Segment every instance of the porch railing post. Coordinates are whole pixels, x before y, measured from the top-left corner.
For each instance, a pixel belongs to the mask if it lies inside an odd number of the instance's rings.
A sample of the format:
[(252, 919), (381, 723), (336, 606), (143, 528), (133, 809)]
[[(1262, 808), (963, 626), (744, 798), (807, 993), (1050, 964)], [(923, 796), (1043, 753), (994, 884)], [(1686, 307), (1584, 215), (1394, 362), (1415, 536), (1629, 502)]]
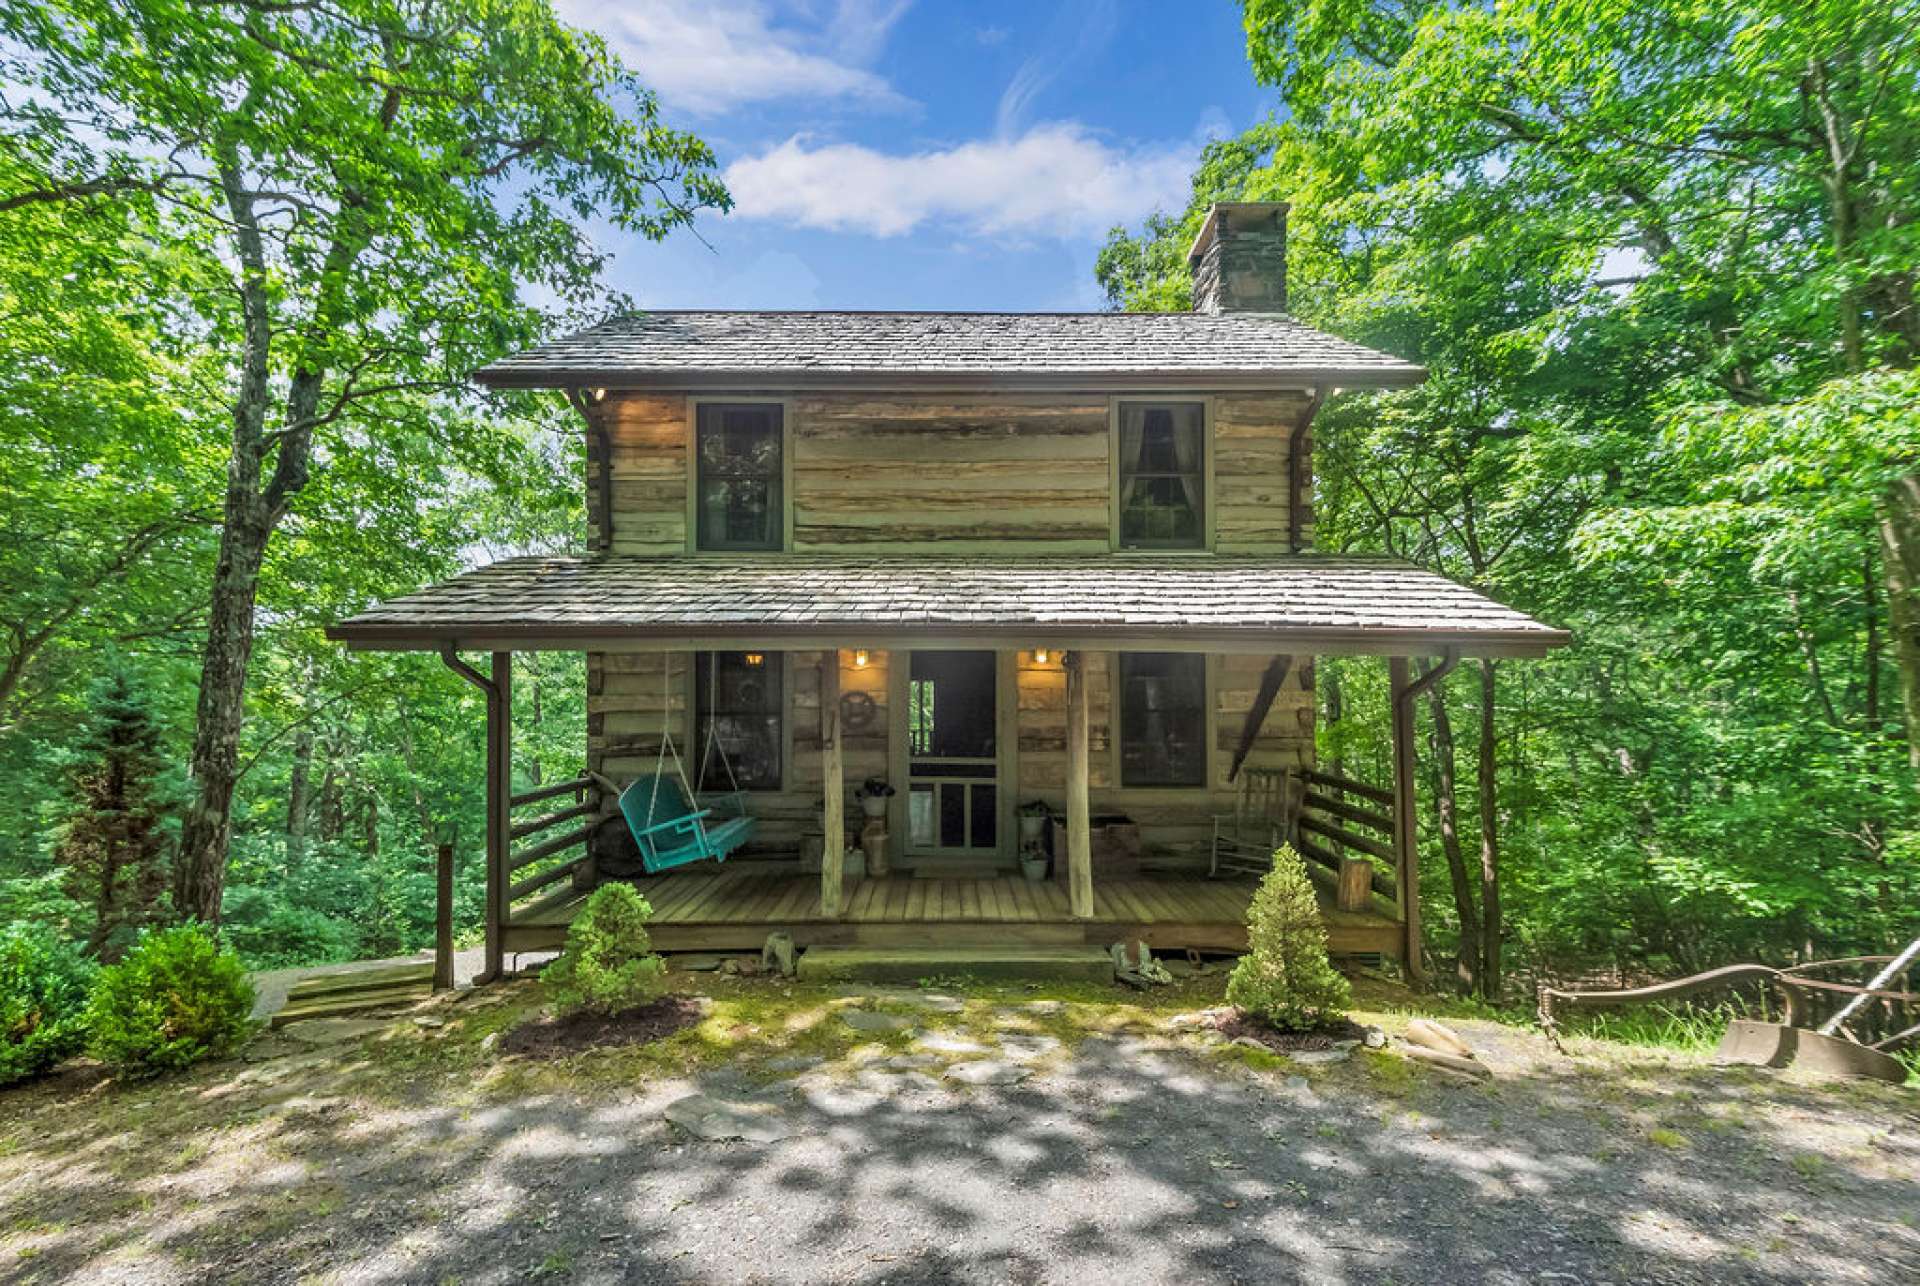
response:
[(1083, 652), (1071, 651), (1064, 656), (1067, 716), (1067, 851), (1070, 912), (1077, 918), (1090, 919), (1094, 913), (1091, 861), (1089, 784), (1089, 713)]
[(453, 843), (442, 842), (437, 846), (435, 879), (436, 894), (435, 944), (432, 989), (437, 992), (452, 989), (455, 983), (453, 933)]
[(508, 865), (511, 837), (511, 652), (493, 652), (491, 668), (491, 690), (488, 694), (487, 770), (487, 862), (485, 974), (490, 979), (499, 977), (504, 967), (503, 937), (509, 914)]
[(828, 649), (822, 658), (820, 672), (820, 702), (823, 778), (823, 844), (821, 874), (821, 915), (830, 918), (838, 917), (842, 906), (845, 846), (844, 795), (844, 768), (840, 726), (839, 649)]

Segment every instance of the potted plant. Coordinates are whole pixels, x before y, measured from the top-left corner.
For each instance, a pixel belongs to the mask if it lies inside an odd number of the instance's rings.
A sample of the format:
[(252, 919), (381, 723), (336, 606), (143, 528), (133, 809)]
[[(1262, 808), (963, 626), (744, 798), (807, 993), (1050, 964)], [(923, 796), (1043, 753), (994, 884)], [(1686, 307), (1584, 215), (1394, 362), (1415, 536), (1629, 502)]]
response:
[(894, 788), (881, 777), (868, 777), (856, 791), (856, 798), (859, 802), (864, 817), (870, 819), (880, 819), (885, 817), (887, 812), (887, 799), (896, 793)]
[(1019, 837), (1023, 847), (1035, 843), (1042, 839), (1047, 824), (1051, 817), (1051, 810), (1044, 800), (1035, 799), (1020, 806), (1018, 813)]
[(1044, 881), (1047, 875), (1049, 859), (1044, 850), (1035, 845), (1022, 849), (1019, 858), (1021, 871), (1026, 880), (1036, 883)]

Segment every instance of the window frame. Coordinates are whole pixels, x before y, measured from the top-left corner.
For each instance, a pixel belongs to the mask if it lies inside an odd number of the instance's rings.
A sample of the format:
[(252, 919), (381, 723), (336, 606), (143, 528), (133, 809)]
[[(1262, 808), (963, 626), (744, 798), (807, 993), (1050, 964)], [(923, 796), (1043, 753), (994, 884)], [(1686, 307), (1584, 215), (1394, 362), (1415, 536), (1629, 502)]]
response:
[(791, 790), (795, 771), (793, 757), (794, 729), (793, 711), (794, 653), (769, 647), (729, 647), (702, 649), (682, 654), (688, 658), (686, 685), (684, 697), (688, 734), (686, 741), (688, 759), (687, 772), (698, 793), (728, 793), (724, 785), (699, 790), (699, 776), (703, 729), (701, 685), (704, 679), (703, 659), (715, 652), (737, 652), (762, 651), (768, 656), (769, 670), (777, 666), (781, 686), (778, 713), (781, 722), (778, 737), (780, 760), (780, 782), (778, 786), (743, 786), (742, 793), (758, 795), (786, 794)]
[[(715, 394), (688, 397), (685, 432), (685, 544), (687, 553), (723, 557), (758, 553), (789, 552), (793, 549), (794, 520), (792, 399), (788, 398)], [(781, 460), (780, 477), (781, 503), (778, 525), (780, 540), (776, 549), (703, 548), (700, 539), (700, 463), (698, 447), (701, 409), (708, 406), (769, 407), (778, 415)]]
[[(1110, 552), (1125, 553), (1187, 555), (1213, 553), (1216, 547), (1217, 513), (1219, 506), (1215, 461), (1216, 395), (1186, 391), (1118, 394), (1110, 399), (1108, 444), (1109, 542)], [(1162, 405), (1172, 403), (1195, 404), (1201, 408), (1201, 469), (1202, 503), (1200, 542), (1192, 545), (1127, 544), (1123, 541), (1121, 527), (1123, 494), (1120, 445), (1122, 408), (1135, 404)]]
[(1218, 668), (1216, 656), (1212, 653), (1178, 652), (1165, 654), (1198, 656), (1201, 661), (1202, 683), (1202, 713), (1204, 746), (1202, 776), (1198, 783), (1186, 785), (1130, 784), (1126, 781), (1124, 743), (1126, 687), (1123, 656), (1162, 653), (1161, 649), (1135, 649), (1107, 654), (1109, 697), (1108, 734), (1112, 787), (1136, 798), (1158, 796), (1185, 799), (1214, 790), (1219, 768)]

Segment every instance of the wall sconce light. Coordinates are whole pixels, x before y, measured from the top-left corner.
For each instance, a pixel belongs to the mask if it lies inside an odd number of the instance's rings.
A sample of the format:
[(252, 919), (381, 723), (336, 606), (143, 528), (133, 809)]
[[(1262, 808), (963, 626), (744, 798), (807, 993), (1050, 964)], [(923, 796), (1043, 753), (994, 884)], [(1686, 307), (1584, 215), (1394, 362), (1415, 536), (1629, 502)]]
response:
[(755, 652), (746, 652), (743, 659), (746, 665), (750, 667), (759, 667), (763, 665), (765, 658), (763, 653)]
[(868, 649), (854, 649), (853, 660), (855, 668), (864, 668), (868, 666), (870, 659)]
[(1051, 654), (1049, 650), (1045, 648), (1035, 648), (1033, 654), (1035, 663), (1039, 665), (1046, 665), (1049, 661)]

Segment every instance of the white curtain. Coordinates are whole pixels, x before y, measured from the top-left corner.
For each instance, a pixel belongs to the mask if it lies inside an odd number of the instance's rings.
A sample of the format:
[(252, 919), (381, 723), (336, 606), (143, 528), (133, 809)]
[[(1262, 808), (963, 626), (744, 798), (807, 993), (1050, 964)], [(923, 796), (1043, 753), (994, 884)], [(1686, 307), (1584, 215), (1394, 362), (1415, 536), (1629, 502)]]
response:
[(1203, 448), (1200, 416), (1197, 408), (1181, 407), (1174, 415), (1174, 440), (1177, 460), (1185, 497), (1197, 523), (1203, 519)]

